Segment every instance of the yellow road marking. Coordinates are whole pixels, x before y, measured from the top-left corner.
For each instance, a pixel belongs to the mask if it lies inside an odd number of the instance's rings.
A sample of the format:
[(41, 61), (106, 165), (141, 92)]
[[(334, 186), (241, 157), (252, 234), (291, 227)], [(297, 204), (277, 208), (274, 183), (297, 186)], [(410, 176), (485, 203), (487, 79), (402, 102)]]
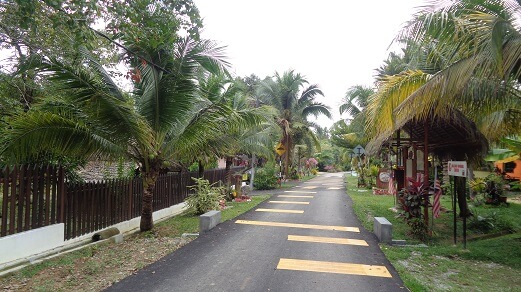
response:
[(283, 191), (286, 193), (316, 193), (318, 192), (310, 191)]
[(300, 195), (279, 195), (276, 197), (289, 198), (314, 198), (314, 196)]
[(293, 241), (311, 242), (318, 243), (323, 243), (340, 244), (349, 245), (368, 246), (367, 242), (363, 240), (340, 238), (322, 237), (308, 236), (288, 235), (288, 240)]
[(240, 224), (257, 225), (264, 226), (281, 227), (302, 228), (307, 229), (330, 230), (336, 231), (355, 232), (360, 232), (358, 227), (354, 227), (338, 226), (316, 225), (306, 224), (288, 223), (261, 221), (242, 220), (238, 220), (234, 223)]
[(334, 262), (317, 261), (301, 260), (281, 258), (278, 264), (277, 269), (317, 272), (332, 273), (354, 275), (359, 275), (380, 277), (393, 278), (385, 266), (368, 265)]
[(296, 204), (305, 205), (309, 205), (309, 202), (290, 201), (269, 201), (269, 203), (287, 204)]
[(263, 212), (283, 213), (288, 213), (301, 214), (305, 212), (302, 210), (296, 210), (278, 209), (268, 209), (258, 208), (260, 209), (256, 209), (256, 211)]

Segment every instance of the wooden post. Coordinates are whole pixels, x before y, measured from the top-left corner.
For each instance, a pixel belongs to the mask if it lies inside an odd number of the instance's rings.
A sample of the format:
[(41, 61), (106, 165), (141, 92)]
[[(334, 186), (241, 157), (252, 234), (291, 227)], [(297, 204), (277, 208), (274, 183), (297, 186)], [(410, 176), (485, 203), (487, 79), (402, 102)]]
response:
[(453, 230), (453, 241), (455, 246), (457, 242), (457, 220), (456, 207), (457, 205), (456, 182), (455, 183), (456, 178), (451, 176), (450, 176), (450, 180), (452, 181), (453, 185)]
[(66, 199), (66, 193), (64, 179), (64, 172), (62, 167), (59, 167), (58, 182), (58, 191), (59, 203), (60, 201), (58, 208), (58, 222), (60, 223), (64, 223), (64, 215)]
[(423, 154), (424, 162), (424, 185), (426, 186), (427, 192), (425, 193), (424, 206), (424, 222), (427, 229), (427, 233), (431, 236), (431, 232), (429, 228), (429, 188), (430, 190), (429, 183), (428, 160), (428, 137), (429, 133), (428, 120), (426, 120), (424, 124), (424, 156)]

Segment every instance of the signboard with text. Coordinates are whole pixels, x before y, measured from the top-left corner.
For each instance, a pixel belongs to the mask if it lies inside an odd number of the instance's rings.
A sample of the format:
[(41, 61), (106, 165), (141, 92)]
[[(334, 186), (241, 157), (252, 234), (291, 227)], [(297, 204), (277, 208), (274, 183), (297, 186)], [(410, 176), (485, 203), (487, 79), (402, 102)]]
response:
[(448, 164), (448, 175), (451, 176), (466, 177), (467, 175), (467, 162), (465, 161), (449, 161)]

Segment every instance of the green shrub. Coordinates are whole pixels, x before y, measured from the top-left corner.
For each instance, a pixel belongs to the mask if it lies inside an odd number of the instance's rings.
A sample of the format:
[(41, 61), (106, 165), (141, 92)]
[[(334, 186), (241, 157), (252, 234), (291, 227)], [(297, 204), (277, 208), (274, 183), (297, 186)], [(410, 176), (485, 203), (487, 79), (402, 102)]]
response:
[(266, 165), (265, 167), (257, 169), (254, 179), (254, 185), (255, 189), (260, 190), (266, 190), (275, 189), (277, 186), (277, 172), (275, 166), (271, 165)]
[(512, 223), (506, 220), (505, 220), (494, 211), (485, 215), (481, 216), (476, 209), (473, 209), (468, 225), (469, 229), (477, 233), (484, 233), (484, 234), (503, 231), (514, 232), (515, 230)]
[(209, 181), (205, 179), (199, 178), (191, 178), (195, 181), (195, 185), (189, 187), (190, 189), (195, 191), (195, 193), (188, 196), (185, 200), (188, 207), (188, 211), (193, 213), (199, 215), (206, 213), (207, 211), (219, 209), (220, 205), (220, 201), (224, 199), (224, 195), (225, 187), (213, 187), (214, 184), (210, 185)]
[(407, 225), (408, 223), (410, 230), (409, 228), (408, 234), (414, 238), (423, 241), (425, 241), (427, 237), (427, 227), (424, 222), (423, 218), (413, 218), (407, 220)]

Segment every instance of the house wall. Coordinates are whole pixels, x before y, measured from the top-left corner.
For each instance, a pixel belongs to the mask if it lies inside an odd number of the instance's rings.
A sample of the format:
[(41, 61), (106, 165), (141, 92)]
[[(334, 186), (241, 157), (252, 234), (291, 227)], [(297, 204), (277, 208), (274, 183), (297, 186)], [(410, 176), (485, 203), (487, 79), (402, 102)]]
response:
[[(513, 172), (506, 172), (507, 175), (513, 178), (521, 179), (521, 160), (515, 160), (514, 163), (516, 163), (516, 166)], [(501, 171), (502, 172), (504, 171), (505, 165), (504, 163), (495, 163), (495, 166), (499, 168)]]

